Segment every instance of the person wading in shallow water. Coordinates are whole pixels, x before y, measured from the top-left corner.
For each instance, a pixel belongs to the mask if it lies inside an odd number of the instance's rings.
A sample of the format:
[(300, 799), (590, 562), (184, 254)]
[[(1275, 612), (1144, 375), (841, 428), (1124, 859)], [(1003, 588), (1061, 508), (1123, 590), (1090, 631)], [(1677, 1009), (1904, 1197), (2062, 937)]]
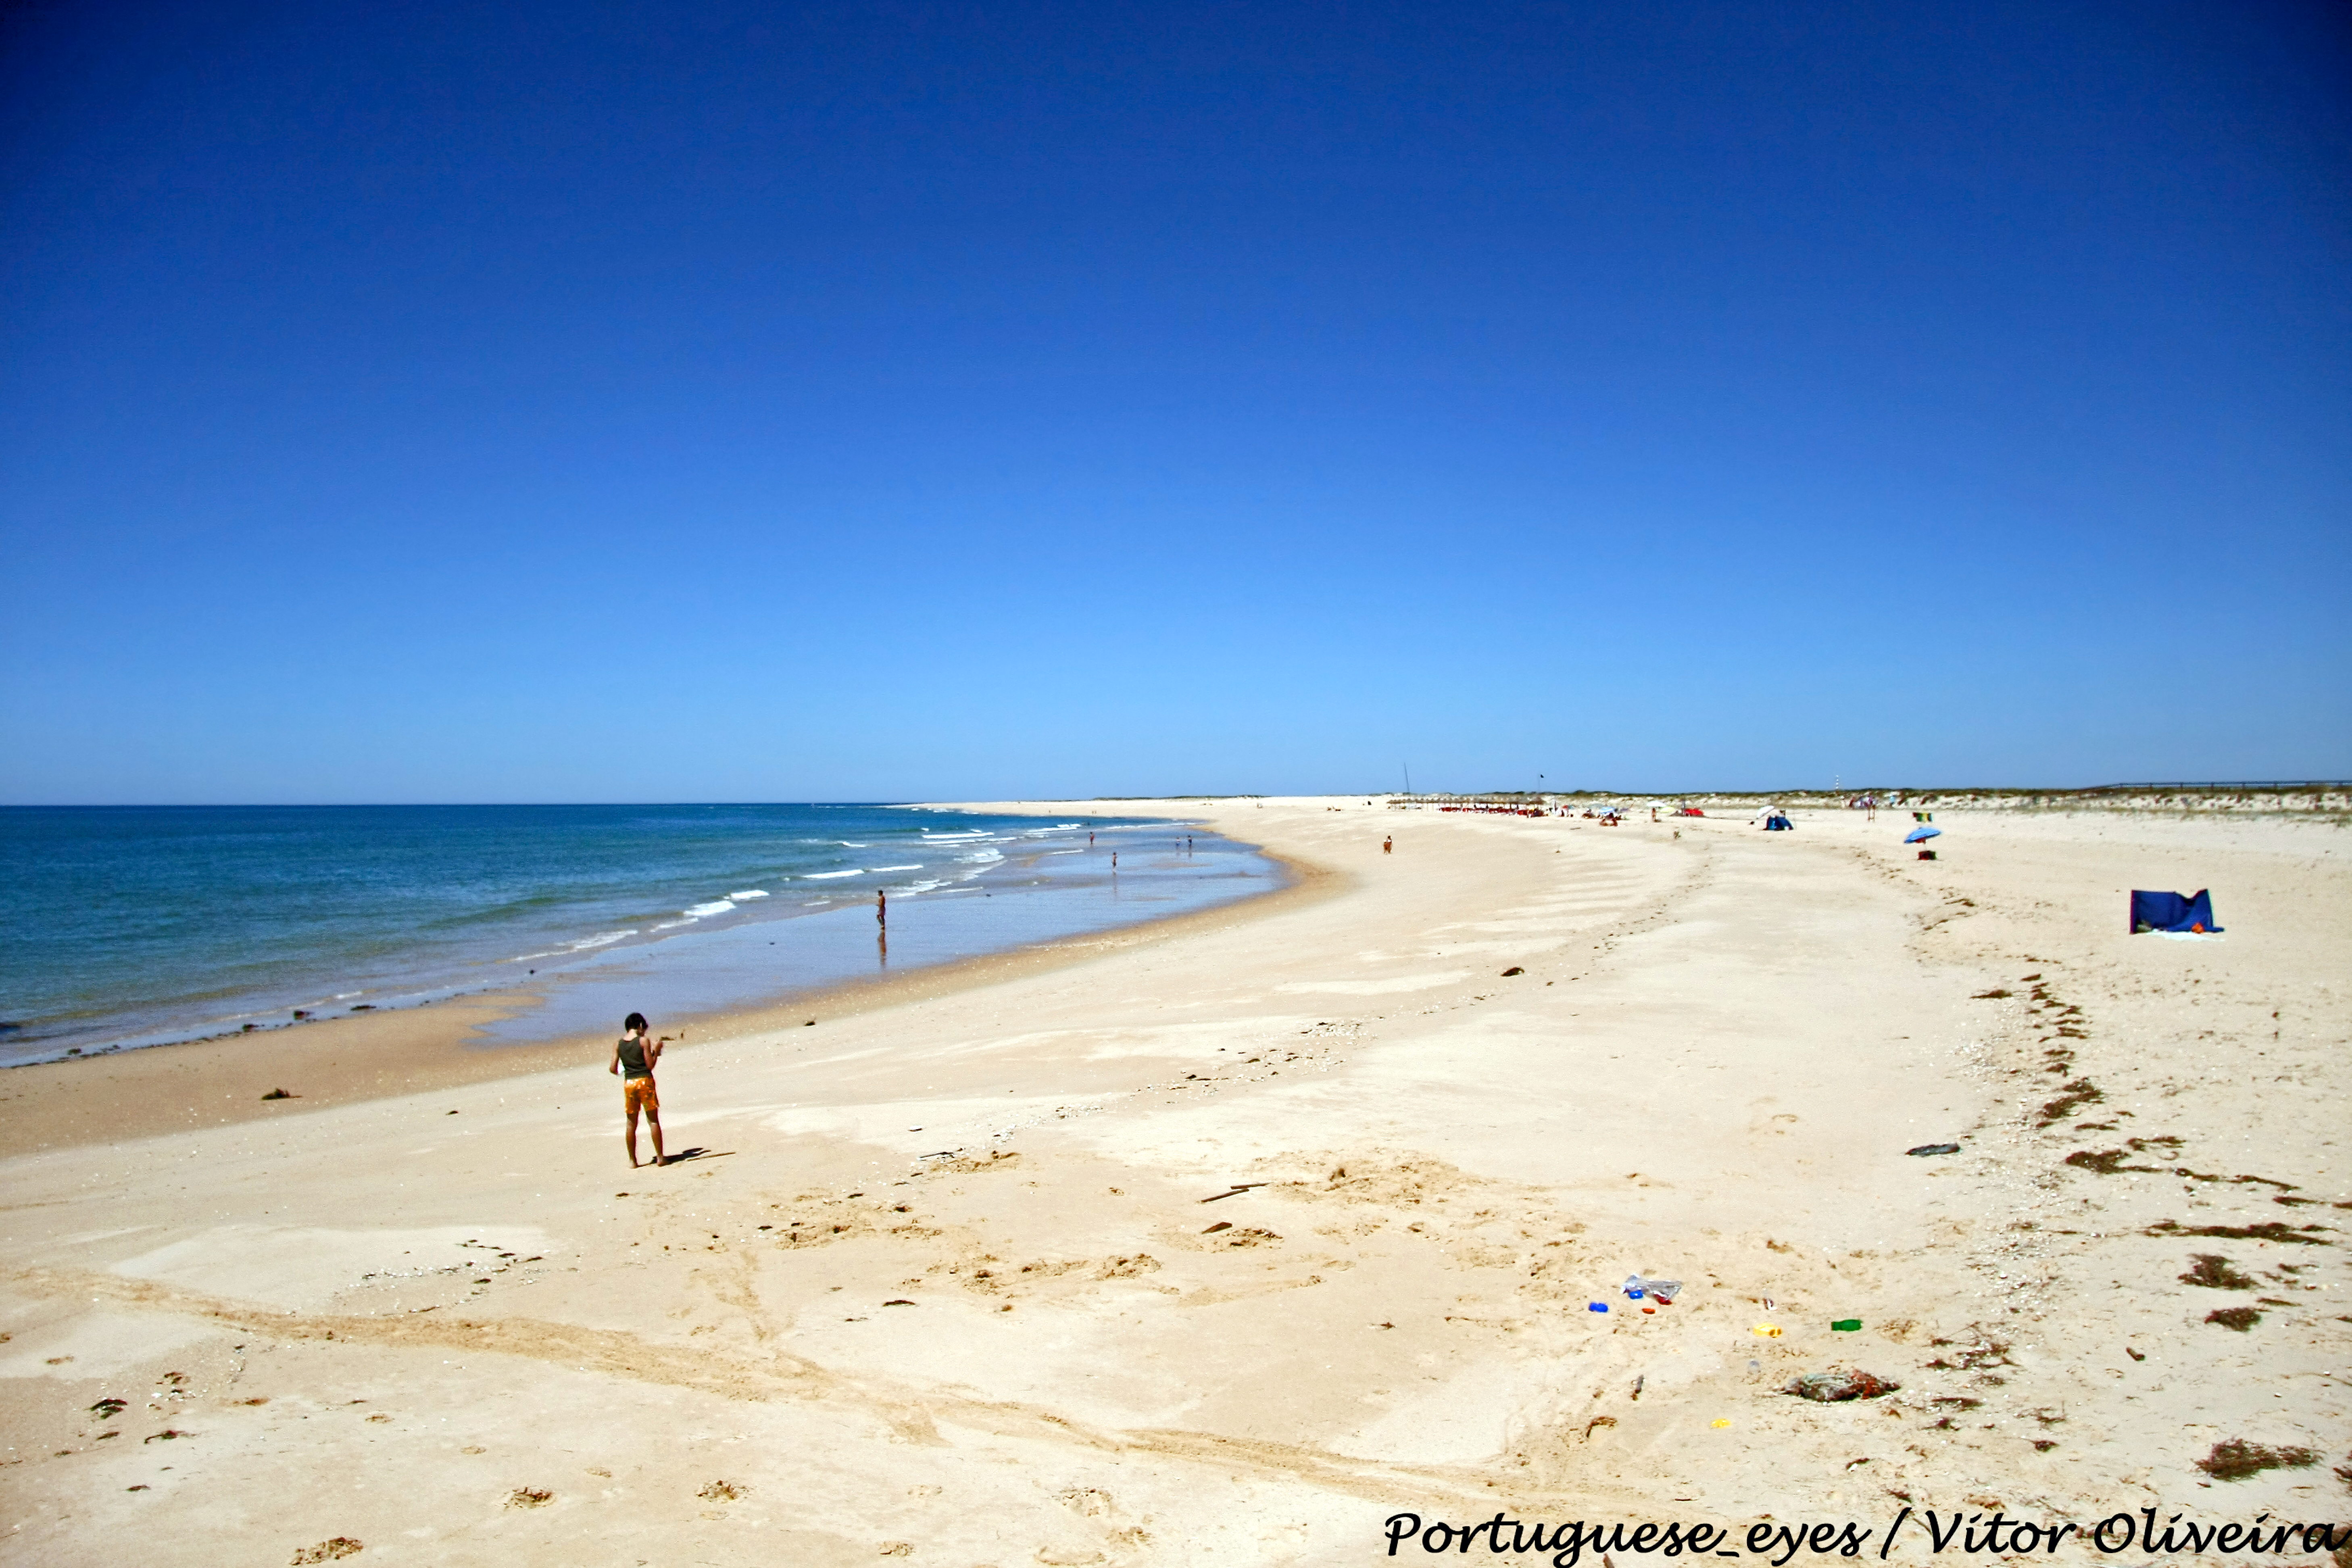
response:
[(654, 1070), (667, 1037), (649, 1039), (647, 1021), (642, 1014), (631, 1013), (625, 1022), (625, 1034), (616, 1044), (608, 1070), (624, 1078), (626, 1148), (632, 1168), (638, 1168), (637, 1125), (641, 1110), (649, 1126), (656, 1167), (666, 1163)]

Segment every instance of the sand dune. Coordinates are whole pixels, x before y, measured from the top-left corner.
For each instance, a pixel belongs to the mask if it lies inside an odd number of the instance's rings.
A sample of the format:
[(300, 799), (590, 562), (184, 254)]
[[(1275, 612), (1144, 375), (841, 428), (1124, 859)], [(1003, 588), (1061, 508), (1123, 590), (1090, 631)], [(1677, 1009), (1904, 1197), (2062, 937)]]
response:
[[(1939, 810), (1941, 859), (1913, 860), (1893, 816), (1800, 810), (1794, 835), (1713, 819), (1653, 826), (1390, 811), (1356, 798), (1170, 805), (1331, 874), (1316, 892), (1083, 946), (798, 1027), (773, 1019), (672, 1056), (660, 1075), (672, 1167), (628, 1170), (603, 1057), (230, 1124), (58, 1148), (8, 1162), (0, 1306), (7, 1559), (60, 1564), (325, 1562), (466, 1563), (1340, 1563), (1387, 1560), (1387, 1518), (1846, 1522), (1883, 1531), (1905, 1506), (2084, 1522), (2147, 1506), (2209, 1521), (2350, 1519), (2352, 1152), (2345, 1148), (2348, 841), (2330, 822)], [(2227, 935), (2202, 944), (2126, 934), (2125, 891), (2212, 887)], [(1780, 1392), (1795, 1373), (1857, 1364), (1903, 1385), (1893, 1395), (1823, 1405)], [(2306, 1459), (2229, 1480), (2197, 1464), (2233, 1439)], [(97, 1129), (127, 1079), (47, 1079)], [(1683, 1296), (1646, 1315), (1617, 1286), (1632, 1272), (1684, 1280)], [(18, 1136), (39, 1103), (0, 1103)], [(1893, 1560), (1928, 1556), (1916, 1526)]]

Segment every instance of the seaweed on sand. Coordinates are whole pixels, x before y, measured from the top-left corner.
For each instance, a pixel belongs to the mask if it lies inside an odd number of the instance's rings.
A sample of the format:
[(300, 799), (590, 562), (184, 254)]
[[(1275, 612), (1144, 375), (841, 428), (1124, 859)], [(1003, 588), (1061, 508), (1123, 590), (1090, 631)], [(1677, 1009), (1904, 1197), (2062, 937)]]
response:
[(2152, 1226), (2144, 1233), (2150, 1236), (2183, 1236), (2233, 1239), (2246, 1239), (2305, 1245), (2328, 1246), (2333, 1244), (2309, 1232), (2325, 1232), (2327, 1226), (2313, 1226), (2297, 1228), (2275, 1221), (2241, 1226), (2183, 1226), (2168, 1218)]
[(2317, 1451), (2303, 1447), (2274, 1447), (2233, 1438), (2216, 1443), (2207, 1457), (2195, 1462), (2197, 1468), (2217, 1479), (2231, 1481), (2242, 1479), (2272, 1468), (2305, 1468), (2317, 1463)]
[(2201, 1253), (2193, 1255), (2193, 1268), (2178, 1277), (2181, 1282), (2204, 1288), (2240, 1290), (2255, 1289), (2257, 1282), (2252, 1278), (2235, 1270), (2228, 1258), (2219, 1255)]

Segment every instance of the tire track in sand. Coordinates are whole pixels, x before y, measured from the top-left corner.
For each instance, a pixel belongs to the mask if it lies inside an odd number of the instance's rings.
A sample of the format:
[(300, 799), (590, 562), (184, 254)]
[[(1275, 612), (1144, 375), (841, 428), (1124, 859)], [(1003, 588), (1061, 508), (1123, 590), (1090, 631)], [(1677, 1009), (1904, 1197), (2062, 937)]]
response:
[[(1262, 1479), (1307, 1484), (1386, 1504), (1403, 1497), (1489, 1506), (1502, 1500), (1484, 1475), (1464, 1468), (1382, 1464), (1290, 1444), (1171, 1428), (1105, 1429), (1033, 1405), (916, 1390), (878, 1379), (848, 1376), (787, 1352), (772, 1351), (765, 1362), (649, 1342), (627, 1332), (532, 1319), (409, 1315), (397, 1318), (299, 1313), (100, 1272), (31, 1268), (12, 1276), (10, 1282), (32, 1294), (91, 1300), (199, 1319), (230, 1329), (284, 1341), (344, 1343), (385, 1348), (499, 1353), (577, 1371), (751, 1401), (782, 1399), (853, 1405), (884, 1421), (902, 1442), (945, 1447), (939, 1421), (1009, 1439), (1045, 1440), (1106, 1452), (1149, 1455), (1251, 1472)], [(1591, 1508), (1594, 1489), (1553, 1494), (1563, 1503)], [(1514, 1486), (1511, 1501), (1521, 1509), (1549, 1500)]]

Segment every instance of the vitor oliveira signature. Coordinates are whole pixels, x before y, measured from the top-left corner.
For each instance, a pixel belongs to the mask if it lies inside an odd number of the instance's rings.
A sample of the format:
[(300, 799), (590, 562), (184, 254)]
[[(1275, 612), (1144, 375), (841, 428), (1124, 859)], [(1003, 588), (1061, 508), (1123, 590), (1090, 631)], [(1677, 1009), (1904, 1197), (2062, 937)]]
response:
[(1953, 1551), (1964, 1555), (2050, 1552), (2070, 1543), (2104, 1556), (2123, 1552), (2167, 1554), (2214, 1552), (2306, 1558), (2352, 1546), (2352, 1526), (2337, 1522), (2277, 1522), (2266, 1512), (2247, 1522), (2202, 1523), (2174, 1512), (2159, 1523), (2157, 1507), (2114, 1513), (2092, 1524), (2014, 1519), (2000, 1511), (1947, 1514), (1905, 1507), (1883, 1531), (1857, 1521), (1755, 1522), (1738, 1533), (1710, 1522), (1570, 1522), (1556, 1525), (1516, 1520), (1499, 1510), (1490, 1521), (1459, 1524), (1401, 1511), (1384, 1521), (1388, 1557), (1416, 1546), (1422, 1553), (1548, 1558), (1553, 1568), (1575, 1568), (1589, 1554), (1597, 1562), (1603, 1553), (1764, 1559), (1774, 1568), (1783, 1568), (1799, 1555), (1888, 1558), (1899, 1539), (1935, 1556)]

